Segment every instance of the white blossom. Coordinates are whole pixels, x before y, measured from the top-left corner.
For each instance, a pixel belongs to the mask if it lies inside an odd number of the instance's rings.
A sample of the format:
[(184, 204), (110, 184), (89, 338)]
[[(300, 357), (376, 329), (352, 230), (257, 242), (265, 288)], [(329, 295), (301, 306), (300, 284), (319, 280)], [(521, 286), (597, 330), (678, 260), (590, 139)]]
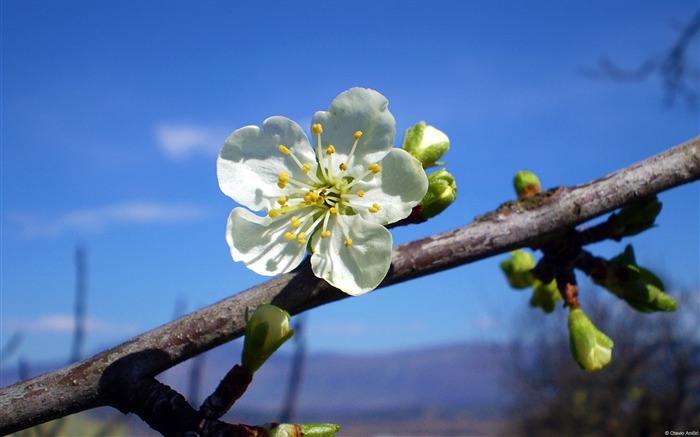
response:
[(300, 264), (308, 250), (311, 255), (311, 266), (315, 275), (348, 294), (359, 295), (374, 289), (386, 276), (391, 262), (392, 236), (385, 226), (408, 216), (427, 191), (427, 179), (420, 162), (403, 150), (393, 147), (395, 136), (395, 121), (384, 96), (370, 89), (353, 88), (336, 97), (327, 111), (316, 112), (312, 122), (313, 147), (300, 126), (288, 118), (276, 116), (263, 121), (262, 127), (247, 126), (233, 132), (224, 144), (217, 162), (218, 181), (223, 192), (244, 207), (233, 208), (228, 220), (226, 236), (234, 260), (243, 262), (252, 270), (263, 275), (276, 275), (290, 271)]

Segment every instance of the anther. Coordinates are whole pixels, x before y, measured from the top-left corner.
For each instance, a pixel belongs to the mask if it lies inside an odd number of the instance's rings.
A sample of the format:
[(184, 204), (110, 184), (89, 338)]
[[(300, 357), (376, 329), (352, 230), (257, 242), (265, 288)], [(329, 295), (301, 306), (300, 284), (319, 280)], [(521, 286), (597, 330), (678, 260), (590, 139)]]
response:
[(336, 151), (334, 146), (330, 144), (326, 152), (329, 156), (335, 153)]
[(287, 196), (282, 196), (284, 197), (280, 197), (276, 202), (282, 206), (284, 206), (289, 199), (289, 197)]
[(271, 209), (268, 213), (269, 217), (274, 219), (275, 218), (280, 214), (280, 210), (276, 209)]
[(337, 208), (335, 207), (331, 207), (329, 210), (330, 213), (332, 214), (336, 214), (337, 212)]
[(352, 244), (352, 240), (353, 239), (349, 238), (344, 241), (344, 246), (347, 247), (351, 246)]
[(376, 202), (372, 207), (368, 208), (369, 212), (372, 213), (376, 213), (381, 210), (381, 207)]
[(284, 154), (289, 155), (291, 152), (287, 147), (283, 145), (279, 145), (279, 151), (283, 153)]
[(312, 133), (315, 134), (321, 134), (323, 131), (322, 125), (320, 124), (313, 124), (312, 127)]
[(363, 190), (359, 190), (357, 193), (358, 197), (363, 198), (365, 194), (365, 192)]
[(354, 140), (359, 140), (359, 139), (362, 135), (363, 134), (361, 130), (360, 132), (359, 130), (355, 132), (353, 136)]
[(284, 189), (285, 188), (287, 183), (290, 179), (289, 175), (286, 171), (282, 171), (280, 174), (278, 181), (278, 184), (277, 184), (280, 189)]
[(306, 242), (306, 238), (305, 240), (306, 234), (306, 233), (302, 231), (302, 232), (299, 233), (297, 237), (297, 243), (300, 244), (305, 244)]
[(348, 169), (348, 165), (346, 163), (342, 163), (339, 165), (339, 169), (342, 171), (346, 171)]
[(331, 235), (331, 231), (327, 230), (325, 230), (321, 232), (321, 236), (322, 238), (326, 238), (330, 236)]
[(378, 174), (381, 170), (381, 168), (379, 164), (378, 163), (374, 163), (368, 166), (368, 170), (375, 174)]
[(306, 174), (310, 171), (311, 167), (308, 163), (306, 163), (301, 166), (302, 173)]
[(293, 228), (298, 228), (300, 225), (301, 227), (301, 221), (299, 220), (297, 216), (293, 216), (290, 221)]
[(284, 235), (284, 238), (289, 241), (292, 241), (296, 239), (296, 235), (294, 233), (290, 232), (286, 232)]

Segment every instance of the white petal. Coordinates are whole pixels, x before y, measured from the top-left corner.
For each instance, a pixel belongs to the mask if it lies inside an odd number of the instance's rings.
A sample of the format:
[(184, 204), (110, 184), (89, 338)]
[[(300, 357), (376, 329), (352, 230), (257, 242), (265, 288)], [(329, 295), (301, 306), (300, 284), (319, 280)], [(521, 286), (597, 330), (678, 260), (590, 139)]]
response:
[[(320, 232), (316, 232), (312, 239), (313, 253), (311, 259), (312, 270), (316, 276), (325, 280), (335, 287), (350, 295), (360, 295), (372, 290), (378, 286), (387, 274), (391, 263), (392, 249), (392, 235), (384, 226), (368, 222), (356, 215), (354, 216), (333, 216), (330, 223), (331, 236), (321, 239)], [(345, 246), (345, 242), (348, 237), (352, 239), (352, 245)]]
[[(393, 146), (395, 138), (395, 119), (388, 109), (388, 101), (384, 96), (374, 90), (361, 88), (353, 88), (344, 92), (335, 98), (327, 111), (319, 111), (314, 115), (313, 124), (320, 123), (324, 129), (321, 135), (324, 149), (331, 143), (336, 149), (334, 161), (340, 163), (345, 162), (354, 142), (354, 134), (358, 131), (363, 131), (353, 156), (353, 160), (350, 164), (352, 169), (361, 168), (365, 169), (369, 165), (380, 160)], [(312, 138), (315, 144), (317, 139), (314, 134)]]
[[(382, 224), (393, 223), (406, 217), (410, 214), (413, 207), (420, 203), (427, 191), (428, 185), (427, 177), (420, 162), (402, 149), (394, 148), (379, 163), (381, 170), (378, 174), (368, 177), (353, 188), (354, 194), (359, 190), (366, 191), (362, 198), (353, 199), (353, 203), (364, 206), (354, 210), (365, 219)], [(371, 213), (368, 209), (377, 203), (381, 209), (375, 213)]]
[(279, 146), (284, 145), (304, 163), (309, 163), (315, 171), (315, 158), (307, 138), (300, 126), (291, 120), (283, 117), (270, 117), (263, 122), (262, 129), (255, 126), (247, 126), (237, 130), (230, 135), (223, 146), (217, 161), (217, 174), (221, 190), (238, 203), (255, 211), (267, 211), (274, 206), (274, 202), (286, 193), (277, 184), (281, 170), (287, 171), (291, 177), (302, 181), (308, 180), (291, 157), (280, 152)]
[(305, 255), (306, 245), (284, 239), (284, 234), (291, 229), (288, 216), (280, 216), (274, 220), (267, 217), (260, 217), (243, 208), (234, 208), (229, 217), (227, 225), (226, 237), (234, 261), (243, 261), (247, 267), (259, 274), (269, 276), (285, 273), (290, 271), (300, 264)]

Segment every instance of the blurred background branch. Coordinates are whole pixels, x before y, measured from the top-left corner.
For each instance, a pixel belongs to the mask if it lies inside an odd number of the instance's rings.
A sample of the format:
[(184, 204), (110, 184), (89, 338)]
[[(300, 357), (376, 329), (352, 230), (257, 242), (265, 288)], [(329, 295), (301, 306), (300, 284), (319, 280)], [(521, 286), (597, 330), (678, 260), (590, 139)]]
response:
[(691, 110), (698, 111), (699, 107), (699, 91), (700, 72), (695, 60), (691, 58), (693, 49), (697, 52), (697, 48), (692, 45), (697, 44), (700, 33), (700, 10), (682, 28), (676, 41), (662, 53), (648, 58), (635, 68), (624, 68), (606, 56), (601, 57), (596, 68), (582, 68), (583, 73), (594, 78), (605, 78), (620, 82), (637, 82), (646, 80), (655, 75), (661, 80), (665, 95), (664, 101), (670, 106), (674, 104), (677, 98), (683, 98)]

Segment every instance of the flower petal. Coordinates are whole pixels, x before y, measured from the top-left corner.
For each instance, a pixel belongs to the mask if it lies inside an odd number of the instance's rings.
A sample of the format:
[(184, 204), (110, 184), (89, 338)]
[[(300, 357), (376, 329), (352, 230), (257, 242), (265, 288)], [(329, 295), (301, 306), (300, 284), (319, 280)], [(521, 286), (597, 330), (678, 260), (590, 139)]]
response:
[[(379, 173), (358, 183), (354, 191), (363, 190), (366, 194), (361, 198), (353, 199), (353, 204), (365, 206), (355, 209), (364, 219), (381, 224), (393, 223), (406, 217), (410, 214), (413, 207), (420, 203), (427, 191), (428, 183), (426, 175), (420, 162), (402, 149), (392, 148), (380, 163), (382, 169)], [(373, 214), (369, 209), (375, 204), (379, 205), (381, 209)]]
[(310, 164), (315, 172), (316, 164), (314, 155), (307, 138), (300, 126), (292, 120), (278, 116), (268, 118), (263, 122), (262, 129), (255, 126), (247, 126), (237, 130), (231, 134), (224, 144), (217, 161), (217, 174), (221, 190), (235, 201), (255, 211), (267, 211), (272, 208), (276, 199), (284, 195), (277, 183), (281, 171), (287, 171), (292, 178), (306, 181), (306, 177), (292, 158), (278, 150), (282, 144), (304, 163)]
[(241, 207), (233, 209), (228, 219), (226, 237), (234, 261), (243, 261), (247, 267), (259, 274), (269, 276), (285, 273), (290, 271), (300, 264), (305, 255), (306, 245), (284, 239), (284, 233), (290, 230), (289, 222), (287, 217), (281, 216), (274, 220), (267, 217), (260, 217)]
[[(312, 270), (316, 276), (325, 280), (335, 287), (350, 295), (360, 295), (372, 290), (378, 286), (387, 274), (391, 263), (392, 249), (392, 235), (384, 226), (366, 221), (354, 214), (354, 216), (334, 216), (331, 220), (329, 228), (331, 235), (326, 238), (320, 237), (321, 232), (316, 232), (311, 240), (313, 251), (311, 262)], [(352, 241), (350, 245), (345, 244), (348, 239)]]
[[(351, 88), (335, 98), (327, 111), (319, 111), (314, 115), (313, 124), (320, 123), (324, 129), (321, 136), (324, 149), (331, 143), (336, 151), (335, 159), (340, 163), (345, 162), (352, 148), (355, 132), (361, 131), (362, 135), (359, 139), (352, 162), (350, 162), (351, 171), (357, 173), (361, 167), (363, 172), (369, 164), (379, 161), (387, 153), (394, 144), (395, 136), (395, 119), (388, 109), (388, 101), (384, 96), (374, 90), (362, 88)], [(315, 134), (312, 139), (316, 143), (317, 139)]]

